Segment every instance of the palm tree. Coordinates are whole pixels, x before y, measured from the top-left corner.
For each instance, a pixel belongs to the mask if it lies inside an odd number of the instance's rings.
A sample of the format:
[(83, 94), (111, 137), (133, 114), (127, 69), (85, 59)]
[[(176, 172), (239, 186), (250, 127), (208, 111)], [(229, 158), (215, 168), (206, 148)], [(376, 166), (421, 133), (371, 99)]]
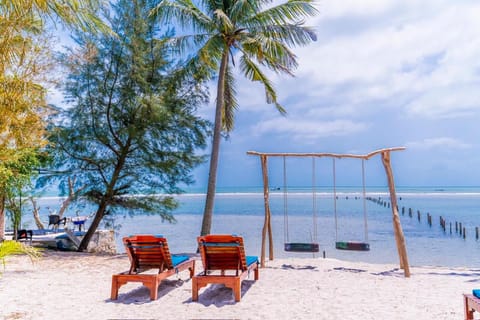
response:
[(267, 103), (273, 103), (279, 112), (284, 114), (285, 110), (278, 102), (274, 87), (260, 67), (265, 67), (278, 73), (292, 74), (292, 70), (297, 66), (296, 57), (289, 47), (305, 45), (317, 39), (312, 28), (304, 26), (304, 19), (315, 15), (317, 11), (313, 5), (313, 0), (288, 0), (284, 3), (272, 6), (272, 0), (200, 0), (194, 3), (189, 0), (161, 0), (152, 13), (153, 17), (159, 18), (160, 22), (173, 22), (193, 34), (184, 34), (171, 39), (180, 53), (196, 48), (196, 54), (186, 62), (187, 66), (194, 69), (203, 71), (208, 77), (218, 76), (215, 114), (207, 193), (201, 231), (201, 236), (210, 233), (212, 221), (221, 134), (232, 132), (234, 123), (234, 113), (238, 106), (235, 94), (234, 78), (232, 71), (236, 61), (235, 56), (239, 54), (238, 62), (241, 71), (246, 78), (252, 81), (258, 81), (264, 85)]

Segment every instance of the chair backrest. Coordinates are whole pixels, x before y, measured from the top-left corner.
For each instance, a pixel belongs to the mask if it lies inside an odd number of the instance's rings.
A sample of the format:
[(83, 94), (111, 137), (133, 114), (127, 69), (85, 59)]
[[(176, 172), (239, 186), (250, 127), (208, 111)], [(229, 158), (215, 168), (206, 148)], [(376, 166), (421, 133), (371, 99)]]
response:
[(131, 263), (129, 274), (138, 273), (150, 269), (157, 268), (159, 269), (159, 273), (167, 269), (172, 269), (173, 267), (172, 260), (167, 241), (163, 236), (149, 235), (134, 235), (136, 236), (124, 237), (123, 242)]
[(205, 272), (212, 270), (239, 270), (243, 271), (247, 270), (246, 255), (245, 255), (243, 239), (242, 237), (229, 235), (208, 235), (204, 236), (201, 236), (197, 238), (203, 265)]

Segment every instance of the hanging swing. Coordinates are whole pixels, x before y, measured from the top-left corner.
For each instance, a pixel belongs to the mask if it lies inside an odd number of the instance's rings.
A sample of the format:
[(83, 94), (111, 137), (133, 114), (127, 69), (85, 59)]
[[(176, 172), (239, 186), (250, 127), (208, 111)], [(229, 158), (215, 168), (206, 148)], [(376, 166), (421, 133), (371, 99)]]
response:
[(342, 250), (361, 251), (370, 251), (370, 246), (368, 242), (368, 227), (367, 220), (366, 199), (365, 176), (365, 170), (364, 159), (362, 159), (362, 183), (363, 203), (364, 225), (364, 242), (356, 241), (338, 241), (338, 229), (337, 206), (336, 183), (336, 177), (335, 158), (333, 158), (333, 190), (334, 204), (335, 226), (335, 245), (336, 249)]
[(284, 212), (284, 250), (288, 252), (302, 252), (306, 253), (313, 252), (311, 253), (319, 252), (319, 245), (317, 241), (317, 233), (316, 198), (315, 175), (315, 158), (312, 156), (312, 193), (313, 199), (312, 203), (313, 227), (313, 235), (312, 242), (289, 242), (289, 237), (288, 208), (287, 183), (286, 162), (286, 158), (287, 157), (283, 156), (283, 176), (284, 184), (283, 188)]

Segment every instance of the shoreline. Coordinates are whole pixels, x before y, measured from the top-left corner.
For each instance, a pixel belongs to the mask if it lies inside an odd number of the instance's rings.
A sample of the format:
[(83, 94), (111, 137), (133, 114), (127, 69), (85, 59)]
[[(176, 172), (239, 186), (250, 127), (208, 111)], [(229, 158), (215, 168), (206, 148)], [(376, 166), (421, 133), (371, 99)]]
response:
[[(9, 258), (0, 281), (1, 316), (5, 319), (71, 319), (80, 318), (103, 319), (306, 319), (425, 319), (461, 319), (463, 315), (462, 293), (470, 293), (472, 289), (479, 287), (480, 270), (472, 268), (458, 268), (415, 266), (411, 267), (412, 276), (406, 279), (396, 265), (352, 262), (328, 258), (289, 258), (267, 261), (266, 268), (260, 269), (260, 279), (255, 283), (252, 276), (242, 284), (242, 301), (235, 304), (231, 290), (220, 285), (210, 286), (200, 291), (199, 302), (191, 302), (191, 283), (186, 272), (179, 274), (181, 281), (172, 276), (162, 283), (159, 289), (159, 300), (150, 301), (148, 289), (133, 282), (120, 288), (119, 300), (113, 301), (109, 299), (112, 274), (128, 270), (129, 262), (125, 254), (109, 256), (80, 253), (49, 251), (33, 265), (27, 257), (17, 256)], [(197, 260), (196, 273), (201, 272), (201, 261)]]

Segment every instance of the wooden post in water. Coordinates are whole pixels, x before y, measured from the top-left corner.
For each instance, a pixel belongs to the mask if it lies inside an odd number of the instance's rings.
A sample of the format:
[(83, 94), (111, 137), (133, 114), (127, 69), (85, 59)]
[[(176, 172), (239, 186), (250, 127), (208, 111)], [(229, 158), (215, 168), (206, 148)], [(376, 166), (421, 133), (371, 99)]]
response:
[(475, 227), (476, 240), (480, 239), (479, 238), (479, 228), (477, 227)]
[(390, 194), (390, 200), (392, 204), (391, 209), (392, 207), (393, 222), (398, 253), (399, 254), (400, 266), (404, 271), (405, 277), (410, 277), (410, 272), (408, 258), (406, 249), (405, 240), (398, 213), (396, 209), (397, 201), (393, 173), (391, 166), (390, 157), (390, 151), (384, 151), (381, 153), (382, 157), (382, 161), (387, 175), (388, 183)]
[(420, 210), (417, 210), (417, 216), (419, 223), (421, 220), (421, 215)]

